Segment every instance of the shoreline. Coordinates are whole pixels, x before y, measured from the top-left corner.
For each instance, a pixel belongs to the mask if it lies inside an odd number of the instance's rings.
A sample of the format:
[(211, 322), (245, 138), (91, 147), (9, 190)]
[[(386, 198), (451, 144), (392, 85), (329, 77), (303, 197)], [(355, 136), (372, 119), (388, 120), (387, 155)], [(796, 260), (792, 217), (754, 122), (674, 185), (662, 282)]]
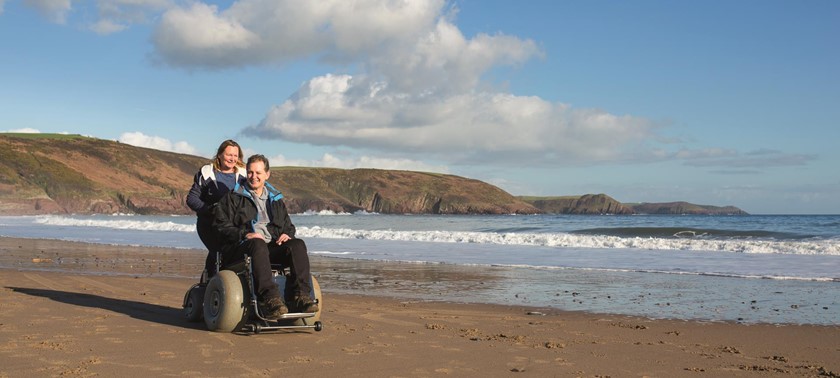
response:
[[(523, 305), (477, 304), (411, 298), (391, 289), (391, 296), (378, 295), (376, 277), (388, 277), (389, 285), (399, 281), (410, 290), (414, 281), (434, 290), (437, 281), (459, 278), (469, 285), (488, 277), (449, 277), (440, 271), (426, 269), (423, 277), (418, 270), (382, 270), (390, 264), (372, 264), (359, 270), (378, 269), (378, 276), (362, 271), (358, 277), (327, 263), (330, 259), (312, 259), (322, 273), (324, 331), (287, 331), (254, 335), (208, 332), (202, 323), (188, 323), (180, 313), (184, 293), (196, 280), (192, 278), (158, 276), (158, 269), (193, 271), (195, 266), (203, 267), (203, 254), (167, 248), (126, 247), (32, 239), (0, 238), (0, 333), (0, 377), (72, 375), (201, 375), (416, 376), (495, 376), (517, 372), (537, 376), (645, 376), (696, 377), (703, 372), (715, 376), (840, 376), (840, 326), (752, 324), (678, 320), (656, 320), (644, 317), (537, 308)], [(43, 264), (56, 264), (59, 251), (64, 264), (80, 264), (90, 271), (68, 272), (32, 270)], [(113, 275), (89, 272), (122, 271)], [(18, 268), (7, 266), (17, 260)]]
[[(525, 269), (520, 267), (401, 262), (338, 258), (314, 253), (310, 255), (313, 272), (328, 292), (344, 294), (359, 294), (411, 300), (493, 304), (536, 308), (549, 311), (579, 311), (594, 314), (628, 315), (654, 319), (667, 319), (750, 324), (795, 324), (840, 325), (840, 292), (836, 291), (837, 282), (740, 279), (701, 275), (642, 274), (633, 272), (590, 272), (586, 270), (551, 270)], [(0, 267), (41, 271), (147, 277), (178, 277), (198, 279), (207, 253), (203, 250), (179, 247), (130, 246), (33, 238), (0, 237)], [(325, 243), (315, 238), (311, 244), (322, 247)]]

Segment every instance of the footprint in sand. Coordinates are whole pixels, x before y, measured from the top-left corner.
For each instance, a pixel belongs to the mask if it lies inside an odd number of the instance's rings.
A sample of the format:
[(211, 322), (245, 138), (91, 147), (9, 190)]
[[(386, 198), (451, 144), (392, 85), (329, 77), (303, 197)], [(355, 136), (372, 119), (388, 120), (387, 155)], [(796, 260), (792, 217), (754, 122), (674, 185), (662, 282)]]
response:
[(295, 363), (309, 363), (315, 360), (311, 357), (305, 356), (293, 356), (287, 361)]

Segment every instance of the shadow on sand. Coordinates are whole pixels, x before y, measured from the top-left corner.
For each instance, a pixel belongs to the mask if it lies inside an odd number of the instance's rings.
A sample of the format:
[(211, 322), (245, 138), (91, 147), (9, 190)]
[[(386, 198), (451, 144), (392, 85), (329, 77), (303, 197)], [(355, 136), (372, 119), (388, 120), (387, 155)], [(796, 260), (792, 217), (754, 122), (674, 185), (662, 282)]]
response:
[(192, 323), (183, 318), (180, 309), (142, 302), (111, 298), (97, 295), (53, 290), (17, 287), (6, 287), (16, 292), (46, 298), (59, 302), (80, 306), (103, 309), (127, 315), (133, 318), (150, 322), (192, 329), (203, 329), (203, 323)]

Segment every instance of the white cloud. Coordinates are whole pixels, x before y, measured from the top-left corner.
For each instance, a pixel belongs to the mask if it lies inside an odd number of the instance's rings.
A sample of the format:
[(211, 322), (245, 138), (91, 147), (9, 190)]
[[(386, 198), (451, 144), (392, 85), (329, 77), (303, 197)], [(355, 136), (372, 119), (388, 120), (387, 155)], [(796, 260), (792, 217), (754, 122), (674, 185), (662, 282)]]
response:
[(1, 16), (4, 10), (4, 4), (5, 0), (0, 0), (0, 14)]
[(164, 10), (169, 9), (175, 6), (172, 0), (97, 0), (98, 20), (89, 25), (89, 29), (99, 34), (104, 35), (115, 33), (126, 29), (133, 24), (148, 22), (149, 18), (157, 15)]
[(563, 164), (623, 161), (670, 155), (666, 152), (650, 151), (649, 143), (656, 143), (655, 124), (640, 117), (617, 115), (595, 109), (576, 109), (567, 104), (549, 102), (537, 97), (504, 93), (481, 81), (490, 69), (504, 65), (519, 65), (543, 54), (534, 41), (500, 33), (465, 36), (455, 23), (456, 9), (444, 0), (412, 1), (372, 0), (328, 0), (304, 2), (293, 0), (240, 0), (225, 8), (199, 1), (179, 2), (164, 0), (103, 0), (97, 3), (100, 19), (92, 28), (103, 35), (118, 31), (132, 23), (141, 22), (149, 12), (162, 12), (152, 37), (155, 60), (177, 67), (218, 69), (258, 65), (273, 65), (313, 58), (341, 67), (355, 67), (357, 73), (329, 74), (310, 79), (283, 103), (272, 108), (259, 125), (244, 130), (245, 134), (324, 146), (345, 146), (361, 150), (385, 152), (412, 161), (433, 157), (456, 164)]
[(53, 22), (60, 24), (65, 24), (67, 15), (71, 10), (71, 0), (24, 0), (24, 4), (35, 9), (43, 16)]
[[(96, 14), (93, 19), (86, 27), (96, 33), (106, 35), (127, 29), (130, 25), (138, 23), (145, 23), (154, 18), (162, 12), (176, 6), (175, 0), (98, 0), (94, 3), (75, 0), (24, 0), (24, 4), (34, 9), (47, 19), (58, 24), (66, 24), (72, 13), (79, 13), (84, 14), (86, 19), (91, 18), (91, 14)], [(5, 0), (0, 0), (0, 14), (2, 14), (2, 8)]]
[(750, 151), (742, 154), (732, 150), (712, 149), (697, 151), (680, 151), (676, 156), (677, 158), (684, 159), (687, 166), (702, 167), (721, 167), (726, 169), (716, 172), (721, 173), (757, 172), (750, 170), (743, 170), (746, 168), (764, 168), (794, 166), (800, 166), (805, 165), (810, 161), (816, 160), (817, 156), (809, 154), (803, 154), (785, 153), (781, 151), (762, 149), (763, 150)]
[(128, 132), (120, 135), (118, 139), (119, 142), (141, 147), (143, 147), (172, 152), (196, 155), (197, 154), (197, 150), (186, 142), (182, 141), (176, 142), (174, 143), (164, 138), (156, 136), (148, 136), (140, 132)]
[(468, 39), (453, 22), (454, 11), (447, 14), (445, 1), (395, 2), (385, 0), (308, 2), (265, 0), (242, 0), (225, 9), (201, 3), (166, 11), (153, 35), (158, 59), (173, 66), (219, 68), (276, 63), (312, 57), (347, 65), (353, 63), (362, 71), (356, 74), (330, 74), (310, 79), (285, 102), (272, 108), (260, 124), (245, 130), (246, 134), (318, 145), (346, 146), (355, 148), (402, 153), (410, 159), (426, 158), (418, 154), (435, 153), (436, 157), (456, 163), (506, 162), (514, 165), (526, 160), (545, 164), (622, 160), (635, 153), (634, 149), (654, 136), (652, 123), (639, 117), (613, 115), (596, 109), (575, 109), (563, 103), (550, 103), (539, 98), (496, 92), (480, 81), (493, 66), (518, 65), (542, 54), (535, 42), (501, 34), (480, 34)]
[(372, 168), (394, 170), (405, 170), (426, 172), (449, 173), (448, 167), (432, 165), (416, 160), (398, 158), (394, 159), (365, 156), (342, 158), (326, 152), (319, 160), (295, 159), (289, 159), (282, 155), (277, 155), (269, 158), (271, 167), (288, 166), (323, 167), (347, 169), (364, 168)]
[(5, 131), (2, 132), (6, 133), (41, 133), (41, 131), (37, 129), (31, 128), (22, 128), (20, 129), (16, 129)]
[(532, 58), (542, 54), (535, 42), (501, 34), (492, 36), (485, 34), (480, 34), (471, 39), (467, 39), (456, 26), (442, 17), (438, 22), (413, 39), (408, 39), (394, 45), (392, 49), (370, 55), (369, 64), (372, 76), (386, 79), (391, 90), (442, 95), (447, 93), (471, 91), (478, 86), (481, 76), (491, 68), (498, 65), (514, 65), (523, 63)]
[(164, 13), (154, 33), (153, 40), (160, 60), (176, 66), (218, 68), (290, 61), (317, 55), (335, 61), (352, 61), (378, 51), (391, 49), (406, 41), (415, 39), (435, 22), (444, 4), (444, 0), (418, 1), (362, 0), (358, 1), (330, 0), (315, 1), (277, 0), (241, 0), (232, 4), (228, 9), (220, 10), (216, 6), (197, 2), (185, 7), (174, 8)]
[(118, 23), (112, 20), (108, 19), (102, 19), (89, 26), (90, 29), (98, 34), (105, 35), (115, 33), (126, 29), (128, 27), (126, 25)]
[(165, 13), (157, 27), (153, 38), (156, 46), (157, 52), (163, 56), (165, 61), (175, 65), (200, 66), (221, 66), (234, 65), (244, 56), (251, 54), (250, 50), (256, 48), (260, 41), (260, 37), (246, 28), (236, 19), (218, 15), (216, 6), (199, 3), (194, 3), (188, 8), (175, 8)]
[(345, 75), (338, 76), (328, 75), (310, 80), (301, 89), (282, 104), (274, 107), (259, 125), (245, 130), (246, 134), (318, 145), (338, 145), (395, 152), (430, 154), (457, 163), (504, 163), (517, 164), (525, 160), (537, 163), (587, 162), (621, 160), (634, 153), (633, 149), (652, 136), (654, 127), (650, 121), (636, 117), (614, 115), (594, 109), (576, 109), (564, 104), (551, 103), (539, 98), (489, 92), (473, 92), (430, 97), (420, 93), (393, 93), (384, 88), (386, 83), (375, 83)]

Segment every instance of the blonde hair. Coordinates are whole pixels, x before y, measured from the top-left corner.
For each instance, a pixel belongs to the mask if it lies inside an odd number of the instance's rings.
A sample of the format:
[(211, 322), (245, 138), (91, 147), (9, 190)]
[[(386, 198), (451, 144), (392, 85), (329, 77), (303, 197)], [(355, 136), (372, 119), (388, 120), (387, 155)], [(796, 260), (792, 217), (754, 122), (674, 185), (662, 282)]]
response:
[(245, 164), (243, 162), (243, 153), (241, 148), (238, 143), (233, 140), (228, 140), (223, 141), (218, 149), (216, 154), (211, 163), (214, 169), (221, 171), (222, 161), (224, 152), (226, 148), (232, 146), (237, 148), (238, 152), (238, 158), (236, 164), (236, 166), (245, 168)]

